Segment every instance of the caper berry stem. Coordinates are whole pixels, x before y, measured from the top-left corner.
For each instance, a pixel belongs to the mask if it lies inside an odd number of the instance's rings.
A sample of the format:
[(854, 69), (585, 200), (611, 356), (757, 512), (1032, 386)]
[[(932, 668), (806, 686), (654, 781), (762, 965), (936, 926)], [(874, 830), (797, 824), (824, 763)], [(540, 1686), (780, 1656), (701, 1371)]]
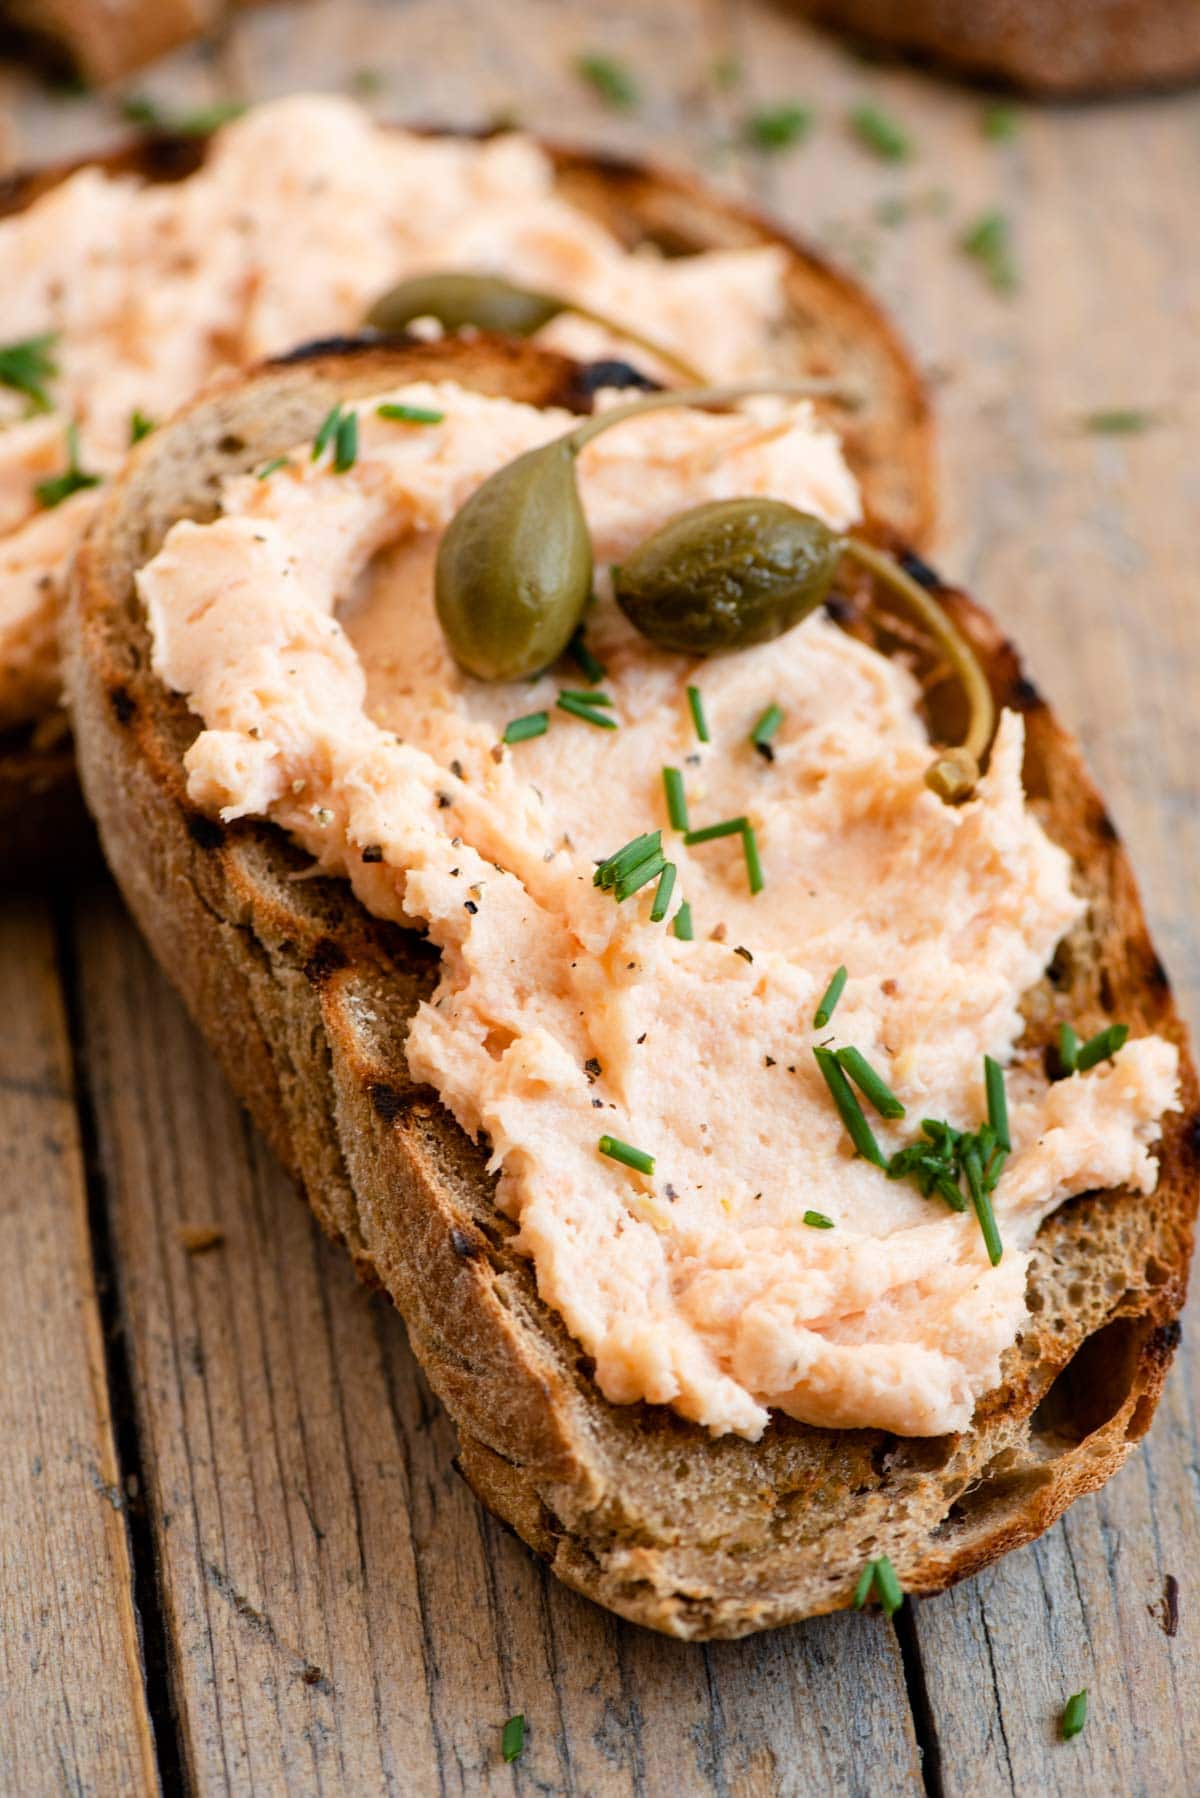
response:
[(834, 395), (851, 399), (856, 398), (840, 380), (813, 377), (793, 380), (753, 381), (726, 385), (693, 387), (652, 393), (588, 416), (568, 434), (566, 440), (575, 454), (603, 432), (635, 416), (670, 407), (703, 407), (725, 405), (740, 399), (767, 394), (785, 397), (821, 397)]
[(958, 803), (970, 796), (978, 782), (980, 761), (990, 743), (995, 727), (995, 708), (990, 686), (974, 651), (938, 602), (889, 555), (855, 536), (845, 538), (843, 551), (890, 591), (929, 632), (959, 677), (968, 706), (968, 728), (963, 743), (941, 753), (926, 772), (926, 783), (947, 803)]

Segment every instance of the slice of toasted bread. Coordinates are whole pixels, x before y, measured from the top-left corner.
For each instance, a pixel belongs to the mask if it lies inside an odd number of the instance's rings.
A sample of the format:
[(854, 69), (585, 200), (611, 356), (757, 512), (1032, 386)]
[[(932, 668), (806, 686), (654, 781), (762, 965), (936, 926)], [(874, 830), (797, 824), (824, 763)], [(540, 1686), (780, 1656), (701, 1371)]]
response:
[[(861, 288), (755, 212), (680, 174), (626, 159), (617, 159), (546, 144), (562, 188), (575, 204), (601, 219), (626, 245), (655, 244), (672, 254), (768, 243), (782, 246), (787, 256), (788, 318), (779, 343), (779, 366), (787, 371), (842, 376), (863, 398), (858, 409), (837, 408), (837, 422), (872, 516), (910, 542), (923, 546), (932, 530), (934, 507), (932, 426), (920, 377), (881, 311)], [(57, 748), (53, 758), (40, 753), (41, 731), (30, 728), (0, 742), (0, 833), (10, 844), (19, 838), (36, 863), (39, 837), (25, 805), (29, 776), (68, 814), (75, 780), (70, 757)], [(124, 146), (93, 162), (110, 172), (156, 182), (184, 179), (202, 164), (206, 145), (203, 138), (155, 135)], [(76, 163), (0, 177), (0, 218), (26, 207), (81, 165)], [(24, 873), (31, 858), (9, 856), (3, 875)]]
[(971, 74), (1003, 77), (1037, 94), (1060, 97), (1183, 83), (1200, 76), (1200, 10), (1175, 0), (799, 0), (804, 10), (819, 20), (847, 29), (870, 41), (928, 54)]
[[(68, 679), (84, 784), (111, 863), (135, 916), (270, 1142), (301, 1183), (325, 1229), (345, 1242), (363, 1276), (386, 1287), (406, 1318), (415, 1351), (459, 1429), (461, 1469), (478, 1494), (573, 1586), (628, 1617), (683, 1637), (730, 1636), (845, 1606), (866, 1558), (888, 1552), (908, 1590), (932, 1593), (1038, 1534), (1075, 1498), (1112, 1474), (1147, 1429), (1179, 1331), (1197, 1191), (1196, 1081), (1165, 975), (1149, 942), (1129, 864), (1072, 742), (1022, 674), (1016, 655), (984, 613), (959, 594), (941, 593), (983, 658), (998, 700), (1026, 716), (1026, 787), (1049, 833), (1070, 852), (1090, 909), (1025, 1005), (1028, 1043), (1049, 1044), (1063, 1016), (1090, 1030), (1115, 1017), (1180, 1043), (1185, 1111), (1168, 1115), (1153, 1198), (1118, 1191), (1089, 1194), (1064, 1206), (1041, 1227), (1032, 1264), (1028, 1325), (965, 1435), (908, 1441), (878, 1431), (826, 1432), (778, 1418), (758, 1443), (709, 1436), (663, 1407), (608, 1405), (591, 1380), (585, 1355), (537, 1294), (530, 1264), (511, 1249), (512, 1227), (494, 1208), (484, 1151), (464, 1136), (432, 1093), (412, 1084), (404, 1056), (406, 1021), (435, 982), (437, 955), (419, 936), (373, 920), (337, 881), (290, 879), (306, 863), (276, 828), (248, 822), (225, 828), (188, 804), (182, 761), (198, 721), (154, 676), (133, 577), (178, 517), (212, 517), (219, 482), (310, 436), (336, 399), (352, 400), (404, 380), (442, 377), (535, 403), (586, 404), (587, 370), (534, 347), (483, 340), (297, 354), (197, 403), (142, 444), (109, 494), (76, 566), (66, 630)], [(837, 602), (847, 628), (868, 630), (851, 591)]]
[(10, 22), (59, 47), (88, 84), (99, 85), (112, 81), (215, 26), (225, 12), (224, 0), (7, 0), (4, 10)]

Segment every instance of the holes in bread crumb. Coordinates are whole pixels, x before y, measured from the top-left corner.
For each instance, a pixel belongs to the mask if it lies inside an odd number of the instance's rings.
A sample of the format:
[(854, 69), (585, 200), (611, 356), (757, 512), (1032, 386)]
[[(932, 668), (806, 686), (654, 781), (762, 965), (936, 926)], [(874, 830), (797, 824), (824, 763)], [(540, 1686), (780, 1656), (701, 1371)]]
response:
[(1171, 1276), (1169, 1268), (1152, 1256), (1147, 1259), (1144, 1269), (1144, 1279), (1148, 1288), (1155, 1289), (1165, 1285)]
[(911, 1472), (930, 1473), (944, 1468), (950, 1460), (961, 1439), (954, 1433), (925, 1438), (909, 1438), (897, 1442), (894, 1452), (889, 1456), (886, 1471), (894, 1474)]
[(933, 1531), (934, 1538), (943, 1539), (967, 1533), (982, 1534), (995, 1527), (1002, 1515), (1024, 1510), (1035, 1496), (1051, 1482), (1053, 1474), (1050, 1469), (1038, 1467), (1011, 1468), (1012, 1451), (1004, 1451), (985, 1466), (979, 1479), (967, 1487), (951, 1505), (946, 1515)]
[(1141, 1440), (1148, 1430), (1153, 1417), (1157, 1402), (1157, 1394), (1146, 1393), (1140, 1397), (1134, 1407), (1125, 1429), (1125, 1440), (1134, 1444)]
[(1079, 1443), (1106, 1425), (1122, 1407), (1137, 1376), (1141, 1350), (1150, 1325), (1145, 1319), (1117, 1317), (1088, 1336), (1053, 1381), (1031, 1418), (1031, 1434), (1068, 1443)]

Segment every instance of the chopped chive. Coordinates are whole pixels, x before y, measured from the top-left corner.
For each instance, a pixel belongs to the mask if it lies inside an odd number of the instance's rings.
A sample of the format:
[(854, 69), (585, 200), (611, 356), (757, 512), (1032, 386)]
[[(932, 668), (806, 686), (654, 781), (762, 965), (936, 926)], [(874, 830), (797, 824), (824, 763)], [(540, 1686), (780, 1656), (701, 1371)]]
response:
[(314, 438), (311, 459), (316, 462), (335, 437), (342, 415), (342, 405), (339, 401), (329, 411), (322, 422)]
[(638, 85), (628, 66), (622, 61), (604, 54), (592, 52), (579, 55), (575, 62), (576, 72), (608, 106), (616, 110), (631, 111), (637, 107), (640, 97)]
[(682, 832), (687, 832), (689, 828), (689, 818), (683, 779), (681, 771), (673, 767), (663, 767), (662, 774), (669, 820), (673, 829)]
[(261, 481), (266, 479), (275, 472), (288, 464), (288, 457), (284, 455), (279, 455), (267, 462), (257, 473), (256, 478)]
[(887, 1165), (858, 1101), (834, 1055), (827, 1049), (814, 1046), (813, 1053), (847, 1131), (858, 1153), (882, 1169)]
[(995, 1133), (997, 1144), (1006, 1153), (1011, 1150), (1011, 1145), (1005, 1085), (1003, 1070), (992, 1057), (984, 1055), (985, 1082), (989, 1122)]
[(335, 438), (343, 411), (340, 400), (332, 407), (323, 420), (314, 438), (311, 459), (316, 462)]
[(862, 1610), (874, 1584), (876, 1563), (873, 1559), (867, 1561), (857, 1581), (851, 1601), (851, 1605), (854, 1610)]
[(895, 1120), (905, 1117), (905, 1107), (857, 1048), (847, 1047), (836, 1051), (836, 1059), (844, 1071), (884, 1119)]
[(1157, 421), (1152, 412), (1135, 408), (1113, 408), (1093, 412), (1084, 416), (1082, 422), (1085, 429), (1096, 434), (1123, 435), (1139, 433), (1149, 428)]
[(388, 78), (383, 70), (368, 65), (353, 71), (348, 78), (347, 86), (357, 98), (370, 99), (384, 92), (388, 85)]
[(503, 1727), (501, 1743), (502, 1758), (505, 1763), (510, 1763), (516, 1760), (523, 1751), (525, 1743), (525, 1714), (516, 1714), (508, 1719)]
[(973, 1140), (963, 1150), (961, 1157), (962, 1164), (991, 1265), (996, 1266), (1001, 1261), (1003, 1251), (990, 1196), (984, 1182), (979, 1152)]
[(667, 862), (663, 868), (656, 891), (650, 915), (650, 922), (661, 922), (665, 917), (675, 885), (677, 872), (674, 862)]
[(606, 707), (613, 707), (614, 701), (611, 696), (601, 691), (593, 690), (584, 690), (562, 689), (560, 696), (591, 706)]
[(512, 720), (505, 728), (502, 739), (505, 744), (514, 744), (546, 734), (549, 724), (549, 715), (547, 711), (541, 710)]
[(784, 712), (777, 703), (772, 703), (763, 713), (753, 728), (749, 740), (754, 747), (761, 752), (769, 749), (770, 743), (784, 718)]
[(733, 835), (744, 833), (749, 827), (747, 818), (742, 815), (709, 826), (687, 831), (684, 837), (685, 844), (691, 846)]
[(340, 473), (347, 472), (354, 464), (357, 458), (358, 444), (358, 426), (357, 413), (352, 410), (343, 413), (337, 424), (334, 441), (335, 445), (332, 465), (334, 472)]
[(980, 216), (960, 238), (960, 248), (979, 262), (991, 285), (998, 292), (1011, 293), (1020, 283), (1012, 247), (1008, 219), (1002, 211), (994, 210)]
[(949, 1174), (938, 1174), (934, 1181), (934, 1187), (949, 1208), (957, 1213), (965, 1213), (966, 1201), (956, 1181)]
[(652, 850), (658, 850), (661, 846), (661, 831), (653, 831), (632, 839), (619, 850), (599, 864), (593, 879), (593, 885), (607, 887), (612, 886), (621, 875), (627, 872), (647, 855)]
[(556, 700), (556, 705), (565, 712), (601, 728), (612, 730), (618, 728), (618, 721), (591, 705), (585, 703), (569, 692), (560, 692)]
[(1073, 1074), (1078, 1071), (1080, 1042), (1077, 1033), (1069, 1023), (1064, 1023), (1060, 1026), (1059, 1041), (1059, 1060), (1066, 1074)]
[(1128, 1038), (1129, 1032), (1128, 1027), (1122, 1024), (1113, 1024), (1102, 1030), (1079, 1047), (1077, 1055), (1077, 1067), (1081, 1073), (1087, 1071), (1104, 1059), (1112, 1059)]
[(102, 480), (100, 476), (86, 471), (81, 467), (77, 424), (73, 423), (66, 428), (68, 464), (64, 472), (35, 484), (34, 491), (39, 503), (47, 509), (53, 509), (77, 492), (98, 486)]
[(743, 135), (747, 143), (759, 150), (769, 152), (780, 151), (804, 141), (810, 132), (814, 119), (813, 108), (801, 104), (793, 103), (761, 110), (748, 116), (743, 123)]
[(589, 682), (596, 684), (605, 679), (607, 671), (605, 667), (586, 645), (582, 627), (578, 627), (569, 642), (567, 652), (571, 657)]
[(1061, 1734), (1064, 1741), (1072, 1739), (1081, 1733), (1086, 1723), (1088, 1702), (1087, 1690), (1083, 1689), (1070, 1697), (1063, 1710), (1061, 1718)]
[(824, 1028), (829, 1022), (840, 999), (847, 980), (847, 968), (843, 965), (836, 970), (820, 1002), (813, 1019), (814, 1028)]
[(746, 824), (741, 831), (743, 852), (747, 873), (749, 889), (753, 896), (764, 890), (764, 879), (755, 831), (751, 825)]
[(52, 353), (58, 334), (51, 332), (0, 346), (0, 385), (19, 393), (28, 399), (34, 412), (51, 411), (51, 403), (46, 384), (58, 374), (58, 366)]
[(884, 1555), (877, 1558), (874, 1564), (874, 1583), (876, 1592), (885, 1615), (890, 1618), (904, 1604), (904, 1593), (889, 1557)]
[(155, 421), (139, 410), (135, 408), (132, 412), (130, 418), (130, 444), (134, 446), (155, 429)]
[(832, 1219), (820, 1212), (809, 1209), (804, 1212), (802, 1221), (808, 1226), (819, 1229), (830, 1229), (835, 1227)]
[(386, 420), (414, 424), (430, 425), (443, 422), (445, 418), (445, 411), (399, 402), (385, 402), (378, 405), (376, 409), (377, 416)]
[(690, 903), (683, 900), (676, 914), (673, 924), (673, 931), (677, 939), (687, 941), (693, 940), (693, 924)]
[(646, 1175), (653, 1175), (655, 1168), (655, 1159), (653, 1155), (632, 1146), (617, 1138), (606, 1134), (599, 1137), (598, 1147), (600, 1153)]
[(689, 685), (687, 689), (688, 700), (697, 736), (702, 743), (708, 743), (710, 738), (701, 691), (697, 686)]
[(660, 850), (656, 850), (618, 877), (614, 885), (615, 899), (620, 903), (631, 897), (650, 881), (656, 878), (664, 871), (666, 864)]
[(129, 95), (120, 104), (121, 115), (130, 122), (163, 135), (194, 137), (206, 136), (245, 111), (245, 103), (231, 100), (217, 101), (189, 112), (175, 115), (168, 114), (147, 95)]
[(850, 116), (851, 127), (861, 142), (884, 160), (896, 162), (907, 160), (911, 154), (912, 146), (908, 133), (893, 117), (875, 105), (865, 104), (853, 110)]
[(1011, 106), (998, 103), (987, 107), (982, 114), (981, 125), (984, 136), (991, 141), (1009, 141), (1017, 135), (1020, 124), (1020, 113)]

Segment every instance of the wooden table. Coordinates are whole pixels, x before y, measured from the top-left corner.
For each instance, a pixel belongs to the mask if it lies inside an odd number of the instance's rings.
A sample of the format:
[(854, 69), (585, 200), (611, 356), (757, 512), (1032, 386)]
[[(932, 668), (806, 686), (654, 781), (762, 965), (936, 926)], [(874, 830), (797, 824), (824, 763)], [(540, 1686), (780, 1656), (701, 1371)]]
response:
[[(396, 1315), (356, 1287), (240, 1114), (102, 875), (83, 871), (50, 893), (15, 896), (0, 906), (0, 1217), (0, 1425), (0, 1788), (5, 1794), (197, 1792), (956, 1793), (1185, 1793), (1200, 1790), (1200, 1605), (1196, 1359), (1186, 1342), (1147, 1444), (1115, 1481), (1044, 1537), (959, 1590), (883, 1618), (840, 1616), (737, 1644), (682, 1646), (622, 1625), (561, 1588), (478, 1507), (452, 1470), (452, 1435), (410, 1359)], [(902, 323), (937, 389), (943, 449), (942, 565), (974, 588), (1027, 647), (1034, 671), (1083, 738), (1139, 865), (1159, 943), (1194, 1022), (1200, 1000), (1200, 943), (1191, 907), (1200, 888), (1200, 481), (1193, 448), (1200, 369), (1200, 97), (1026, 112), (1011, 143), (984, 137), (980, 96), (907, 72), (868, 67), (774, 7), (707, 1), (311, 3), (245, 12), (221, 44), (183, 53), (135, 85), (174, 103), (322, 84), (358, 87), (382, 113), (468, 122), (511, 111), (532, 127), (696, 160), (862, 267)], [(54, 98), (9, 68), (0, 72), (0, 140), (10, 160), (87, 148), (121, 130), (110, 100)], [(1022, 287), (999, 297), (955, 243), (966, 222), (996, 204), (1012, 218)], [(819, 112), (809, 143), (771, 158), (736, 141), (747, 109), (799, 98)], [(878, 98), (911, 126), (917, 155), (901, 169), (875, 161), (846, 133), (848, 105)], [(577, 51), (599, 47), (628, 59), (644, 91), (636, 113), (610, 113), (570, 72)], [(1081, 414), (1129, 405), (1154, 411), (1153, 429), (1123, 436), (1088, 433)], [(1087, 1732), (1062, 1745), (1055, 1722), (1068, 1693), (1090, 1689)], [(518, 1709), (529, 1719), (528, 1749), (511, 1769), (499, 1757), (501, 1723)]]

